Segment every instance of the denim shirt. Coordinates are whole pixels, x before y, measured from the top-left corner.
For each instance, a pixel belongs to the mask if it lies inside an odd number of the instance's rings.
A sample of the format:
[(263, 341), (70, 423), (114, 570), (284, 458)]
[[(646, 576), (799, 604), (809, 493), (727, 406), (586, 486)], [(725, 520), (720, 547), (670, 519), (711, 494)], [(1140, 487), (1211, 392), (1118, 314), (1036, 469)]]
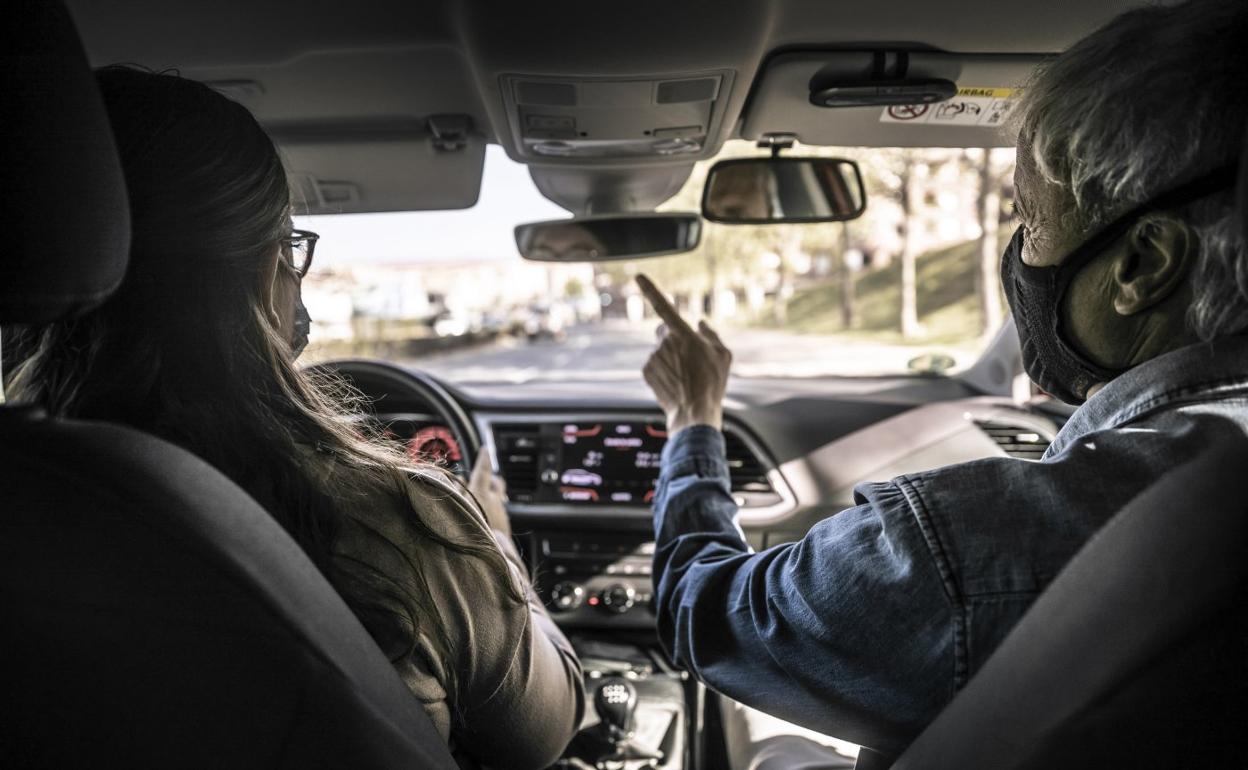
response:
[(1038, 595), (1096, 530), (1152, 482), (1203, 448), (1248, 430), (1248, 337), (1232, 337), (1173, 351), (1142, 364), (1111, 381), (1073, 414), (1041, 461), (994, 457), (855, 487), (855, 506), (818, 523), (802, 540), (752, 553), (736, 523), (722, 433), (704, 424), (682, 430), (666, 445), (655, 503), (655, 599), (659, 636), (676, 662), (725, 695), (805, 727), (891, 753), (903, 748), (977, 671)]

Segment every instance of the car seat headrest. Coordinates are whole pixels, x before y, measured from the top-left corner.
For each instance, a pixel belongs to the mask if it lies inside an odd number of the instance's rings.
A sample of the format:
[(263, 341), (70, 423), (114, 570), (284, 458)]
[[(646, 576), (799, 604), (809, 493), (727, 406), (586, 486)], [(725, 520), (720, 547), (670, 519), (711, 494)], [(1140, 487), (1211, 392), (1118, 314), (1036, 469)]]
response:
[(0, 120), (0, 168), (4, 176), (0, 189), (0, 216), (5, 240), (0, 252), (0, 323), (39, 324), (75, 315), (99, 305), (118, 287), (125, 273), (130, 242), (129, 215), (123, 174), (106, 113), (75, 26), (60, 0), (6, 0), (0, 4), (0, 91), (5, 119)]

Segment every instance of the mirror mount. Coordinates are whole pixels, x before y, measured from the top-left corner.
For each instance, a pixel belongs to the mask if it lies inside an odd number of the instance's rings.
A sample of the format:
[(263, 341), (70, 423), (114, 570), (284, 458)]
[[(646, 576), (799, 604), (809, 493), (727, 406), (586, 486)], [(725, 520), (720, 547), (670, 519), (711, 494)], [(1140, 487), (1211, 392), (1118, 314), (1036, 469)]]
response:
[(785, 132), (764, 133), (757, 141), (757, 146), (761, 149), (770, 149), (771, 157), (778, 158), (783, 150), (791, 149), (796, 142), (796, 134)]

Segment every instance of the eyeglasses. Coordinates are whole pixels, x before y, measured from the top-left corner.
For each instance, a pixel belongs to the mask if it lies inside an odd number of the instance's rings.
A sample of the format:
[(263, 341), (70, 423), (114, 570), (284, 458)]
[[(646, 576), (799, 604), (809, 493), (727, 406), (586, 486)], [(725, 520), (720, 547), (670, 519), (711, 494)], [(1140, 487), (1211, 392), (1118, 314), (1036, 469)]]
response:
[(310, 231), (292, 229), (291, 235), (279, 241), (282, 248), (282, 254), (288, 266), (294, 270), (300, 278), (306, 276), (310, 269), (316, 244), (319, 239), (319, 235)]

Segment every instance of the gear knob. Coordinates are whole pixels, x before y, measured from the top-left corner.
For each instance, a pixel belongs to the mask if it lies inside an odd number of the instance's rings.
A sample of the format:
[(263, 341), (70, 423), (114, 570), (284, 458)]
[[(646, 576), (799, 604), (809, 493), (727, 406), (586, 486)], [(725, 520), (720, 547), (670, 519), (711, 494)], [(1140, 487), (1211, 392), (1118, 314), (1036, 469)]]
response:
[(621, 678), (613, 677), (603, 680), (594, 694), (594, 707), (600, 719), (616, 739), (625, 739), (632, 733), (634, 712), (637, 704), (637, 694), (633, 683)]

